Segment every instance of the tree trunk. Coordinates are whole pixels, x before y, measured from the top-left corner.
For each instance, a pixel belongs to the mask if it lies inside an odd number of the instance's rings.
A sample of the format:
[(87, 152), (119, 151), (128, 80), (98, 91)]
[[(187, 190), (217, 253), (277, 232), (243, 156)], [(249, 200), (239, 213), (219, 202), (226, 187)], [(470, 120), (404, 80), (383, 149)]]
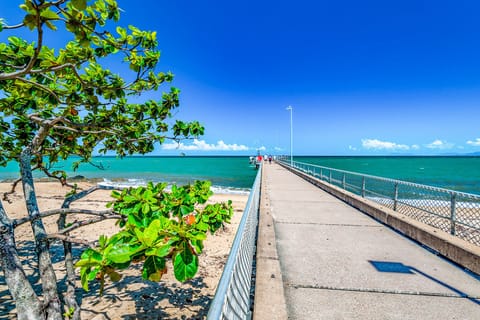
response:
[[(65, 256), (65, 263), (67, 278), (67, 291), (65, 295), (65, 305), (68, 310), (73, 309), (74, 311), (71, 317), (71, 320), (80, 320), (80, 304), (76, 299), (75, 291), (77, 286), (75, 284), (76, 280), (75, 269), (74, 269), (72, 249), (72, 244), (66, 241), (63, 241), (64, 250)], [(88, 189), (70, 196), (65, 199), (62, 205), (62, 208), (69, 208), (71, 203), (84, 197), (97, 190), (102, 189), (107, 189), (97, 186)], [(62, 213), (57, 221), (58, 229), (62, 231), (65, 227), (66, 219), (66, 214)]]
[[(73, 261), (72, 244), (66, 241), (63, 241), (64, 252), (65, 256), (66, 279), (67, 285), (67, 291), (64, 298), (67, 311), (68, 310), (73, 310), (73, 314), (71, 314), (71, 320), (80, 320), (80, 307), (76, 299), (75, 291), (76, 289), (75, 283), (76, 279), (75, 271)], [(62, 231), (65, 227), (66, 219), (66, 214), (62, 213), (57, 221), (58, 229)], [(64, 203), (61, 208), (69, 208), (69, 203), (65, 202)]]
[(33, 289), (25, 274), (16, 250), (13, 228), (11, 222), (6, 213), (0, 201), (0, 262), (4, 273), (5, 281), (8, 287), (10, 293), (16, 304), (17, 316), (18, 320), (35, 319), (44, 319), (41, 302), (38, 298)]
[(31, 150), (27, 146), (22, 152), (20, 156), (20, 169), (22, 178), (22, 182), (28, 215), (32, 219), (31, 224), (35, 239), (36, 251), (38, 259), (38, 268), (41, 279), (43, 292), (44, 303), (46, 315), (48, 320), (62, 320), (62, 311), (61, 302), (57, 290), (57, 282), (52, 263), (49, 250), (49, 245), (45, 228), (42, 221), (39, 217), (39, 210), (34, 187), (31, 165)]

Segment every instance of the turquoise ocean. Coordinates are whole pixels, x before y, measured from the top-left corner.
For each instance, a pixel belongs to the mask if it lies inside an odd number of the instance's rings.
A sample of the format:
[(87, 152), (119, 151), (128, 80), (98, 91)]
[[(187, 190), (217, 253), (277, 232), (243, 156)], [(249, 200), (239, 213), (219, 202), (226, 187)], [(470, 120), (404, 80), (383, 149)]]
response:
[(343, 156), (341, 157), (294, 157), (295, 161), (310, 163), (332, 168), (372, 175), (450, 189), (458, 191), (480, 195), (480, 157), (474, 156), (368, 156), (347, 157)]
[[(92, 162), (103, 169), (87, 164), (82, 164), (76, 172), (71, 171), (72, 159), (58, 164), (55, 168), (65, 170), (71, 176), (82, 176), (88, 179), (97, 179), (107, 184), (126, 185), (138, 185), (150, 181), (183, 184), (198, 180), (210, 180), (216, 191), (228, 193), (247, 192), (252, 185), (256, 174), (254, 168), (250, 165), (248, 156), (191, 157), (167, 157), (139, 156), (120, 159), (115, 157), (94, 157)], [(322, 156), (311, 156), (309, 157), (294, 157), (294, 160), (339, 169), (446, 188), (469, 193), (480, 194), (480, 157), (471, 156), (467, 157), (453, 156), (444, 157), (378, 156), (370, 157)], [(0, 168), (0, 181), (15, 179), (18, 175), (18, 166), (14, 163), (10, 163), (6, 168)]]
[[(104, 185), (125, 186), (133, 186), (144, 185), (147, 181), (160, 182), (181, 185), (193, 182), (197, 180), (211, 180), (214, 191), (224, 193), (248, 193), (255, 179), (256, 171), (250, 164), (248, 156), (238, 157), (172, 157), (136, 156), (120, 158), (103, 156), (105, 157), (93, 157), (92, 164), (82, 164), (75, 172), (71, 169), (73, 162), (78, 159), (72, 158), (54, 165), (54, 169), (65, 170), (70, 177), (80, 176), (88, 179), (98, 181)], [(18, 164), (10, 162), (6, 168), (0, 168), (0, 181), (10, 180), (18, 177)], [(33, 177), (44, 178), (44, 174), (36, 173)]]

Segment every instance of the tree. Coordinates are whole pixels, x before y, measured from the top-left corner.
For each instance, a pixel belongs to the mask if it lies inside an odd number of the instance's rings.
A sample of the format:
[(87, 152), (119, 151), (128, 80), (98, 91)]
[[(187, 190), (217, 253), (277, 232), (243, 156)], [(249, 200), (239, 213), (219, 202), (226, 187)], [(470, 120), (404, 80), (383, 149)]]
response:
[[(207, 231), (214, 232), (232, 215), (231, 203), (205, 205), (211, 193), (208, 182), (200, 182), (166, 191), (165, 185), (161, 184), (114, 192), (110, 209), (98, 211), (68, 209), (71, 203), (99, 189), (95, 187), (81, 191), (69, 184), (66, 172), (52, 169), (54, 163), (72, 156), (78, 157), (74, 167), (90, 162), (94, 151), (102, 153), (113, 152), (120, 156), (149, 153), (166, 139), (180, 140), (202, 135), (205, 129), (197, 122), (170, 121), (173, 109), (179, 106), (179, 89), (173, 88), (161, 94), (161, 99), (138, 102), (142, 93), (158, 90), (161, 84), (171, 82), (174, 76), (170, 73), (154, 73), (161, 54), (157, 47), (156, 32), (143, 31), (133, 26), (124, 28), (115, 24), (119, 19), (120, 11), (115, 0), (24, 0), (20, 7), (25, 13), (23, 21), (16, 25), (8, 25), (0, 19), (0, 32), (24, 32), (28, 27), (37, 37), (31, 44), (19, 36), (11, 35), (6, 43), (0, 43), (0, 163), (4, 167), (9, 161), (18, 161), (20, 168), (20, 178), (12, 184), (12, 193), (19, 182), (22, 183), (28, 215), (22, 219), (11, 220), (0, 201), (0, 259), (10, 293), (15, 300), (19, 319), (61, 319), (62, 315), (79, 319), (79, 307), (74, 299), (75, 267), (79, 268), (83, 287), (88, 290), (88, 282), (97, 279), (103, 285), (106, 276), (115, 281), (122, 277), (118, 271), (138, 262), (143, 263), (142, 277), (157, 282), (166, 270), (167, 259), (172, 259), (176, 278), (181, 281), (193, 277), (197, 270), (198, 260)], [(43, 293), (36, 293), (27, 279), (17, 252), (14, 235), (15, 226), (30, 222), (34, 235)], [(33, 173), (38, 170), (74, 189), (66, 197), (61, 209), (40, 213), (37, 203)], [(94, 244), (68, 236), (72, 230), (104, 219), (117, 219), (122, 231), (109, 238), (103, 236)], [(68, 289), (64, 297), (58, 294), (57, 283), (49, 251), (49, 241), (60, 238), (64, 243)], [(45, 43), (47, 34), (52, 36), (56, 31), (72, 36), (62, 49), (49, 48)], [(132, 72), (124, 78), (103, 66), (119, 58)], [(57, 234), (47, 234), (41, 218), (54, 214), (59, 215)], [(75, 213), (92, 214), (95, 218), (67, 226), (67, 216)], [(88, 246), (74, 266), (72, 253), (72, 242)]]

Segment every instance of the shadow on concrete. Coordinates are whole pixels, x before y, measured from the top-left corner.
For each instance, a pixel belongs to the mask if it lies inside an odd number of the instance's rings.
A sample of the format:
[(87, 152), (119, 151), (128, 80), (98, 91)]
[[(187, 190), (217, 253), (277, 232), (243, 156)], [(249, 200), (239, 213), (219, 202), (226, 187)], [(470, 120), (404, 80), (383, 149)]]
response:
[(399, 262), (381, 261), (375, 261), (369, 260), (368, 262), (374, 266), (377, 271), (382, 272), (398, 273), (409, 274), (419, 274), (432, 281), (450, 290), (456, 294), (460, 297), (467, 299), (476, 304), (480, 306), (480, 299), (476, 298), (470, 296), (466, 293), (426, 273), (414, 267), (410, 266), (404, 264)]

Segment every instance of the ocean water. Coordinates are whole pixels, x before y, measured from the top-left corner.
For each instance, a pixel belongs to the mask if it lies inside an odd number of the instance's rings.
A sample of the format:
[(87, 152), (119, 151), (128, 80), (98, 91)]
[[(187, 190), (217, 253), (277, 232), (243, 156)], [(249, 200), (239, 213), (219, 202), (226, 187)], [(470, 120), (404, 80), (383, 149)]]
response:
[[(257, 171), (250, 165), (248, 156), (230, 157), (143, 157), (128, 157), (121, 159), (114, 157), (97, 157), (93, 159), (93, 163), (104, 168), (102, 170), (88, 164), (82, 164), (76, 172), (71, 171), (72, 160), (58, 164), (55, 168), (67, 171), (70, 176), (80, 175), (90, 179), (100, 179), (104, 184), (127, 185), (137, 185), (149, 181), (182, 184), (198, 180), (210, 180), (217, 192), (247, 192), (252, 185)], [(386, 157), (322, 157), (294, 157), (294, 160), (350, 171), (407, 181), (450, 189), (469, 193), (480, 194), (480, 157), (409, 157), (405, 156), (399, 157), (390, 156)], [(0, 168), (0, 181), (18, 177), (18, 167), (15, 163), (11, 163), (5, 168)]]
[(480, 157), (470, 156), (466, 157), (454, 156), (437, 157), (435, 156), (392, 156), (380, 157), (382, 156), (366, 157), (294, 157), (295, 161), (305, 162), (338, 169), (383, 177), (450, 189), (462, 192), (472, 193), (480, 195)]
[[(66, 171), (70, 177), (77, 176), (82, 176), (88, 179), (99, 179), (101, 184), (121, 186), (134, 186), (144, 184), (148, 181), (182, 185), (197, 180), (211, 180), (214, 191), (225, 193), (247, 193), (253, 184), (257, 171), (249, 164), (249, 157), (161, 157), (140, 156), (136, 157), (126, 157), (122, 159), (114, 157), (94, 157), (92, 161), (94, 165), (88, 164), (81, 164), (77, 171), (72, 171), (72, 164), (76, 158), (55, 164), (55, 168)], [(10, 163), (6, 168), (0, 168), (0, 181), (18, 178), (18, 164)], [(44, 177), (42, 173), (36, 173), (35, 177), (39, 178)]]

